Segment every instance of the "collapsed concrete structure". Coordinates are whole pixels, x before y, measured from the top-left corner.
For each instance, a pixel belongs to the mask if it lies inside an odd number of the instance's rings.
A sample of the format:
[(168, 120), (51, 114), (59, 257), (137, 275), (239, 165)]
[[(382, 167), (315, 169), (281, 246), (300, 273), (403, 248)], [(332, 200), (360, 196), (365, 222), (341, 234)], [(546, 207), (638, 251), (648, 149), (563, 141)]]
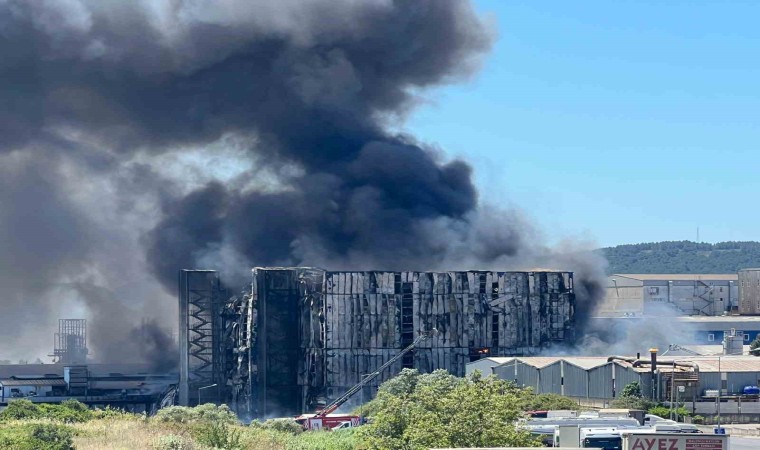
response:
[(292, 268), (254, 268), (250, 292), (228, 299), (214, 271), (180, 271), (180, 404), (210, 401), (230, 402), (240, 413), (255, 417), (311, 412), (335, 398), (408, 345), (422, 332), (435, 328), (440, 332), (407, 354), (367, 389), (365, 400), (375, 394), (375, 386), (408, 367), (427, 372), (440, 368), (464, 376), (466, 363), (487, 355), (534, 355), (552, 343), (573, 339), (575, 298), (572, 273), (543, 271), (527, 272), (388, 272), (384, 271), (336, 272), (313, 268), (298, 267)]

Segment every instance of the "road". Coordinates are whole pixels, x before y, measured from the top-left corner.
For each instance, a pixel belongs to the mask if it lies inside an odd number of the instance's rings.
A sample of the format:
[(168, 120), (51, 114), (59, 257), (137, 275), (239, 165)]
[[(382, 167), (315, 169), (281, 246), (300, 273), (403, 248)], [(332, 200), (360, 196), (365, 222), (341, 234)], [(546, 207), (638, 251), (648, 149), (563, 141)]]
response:
[(730, 450), (755, 450), (760, 449), (760, 439), (756, 438), (752, 438), (736, 437), (730, 436)]

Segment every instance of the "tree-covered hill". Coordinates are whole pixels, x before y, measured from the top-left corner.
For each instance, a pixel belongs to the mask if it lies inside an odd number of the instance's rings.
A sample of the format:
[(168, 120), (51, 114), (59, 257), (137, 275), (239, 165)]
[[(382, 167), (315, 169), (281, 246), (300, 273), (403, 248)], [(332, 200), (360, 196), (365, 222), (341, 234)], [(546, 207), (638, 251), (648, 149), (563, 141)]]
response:
[(760, 267), (760, 242), (724, 242), (713, 244), (684, 241), (666, 241), (665, 242), (634, 244), (599, 249), (609, 262), (607, 273), (733, 273), (742, 268)]

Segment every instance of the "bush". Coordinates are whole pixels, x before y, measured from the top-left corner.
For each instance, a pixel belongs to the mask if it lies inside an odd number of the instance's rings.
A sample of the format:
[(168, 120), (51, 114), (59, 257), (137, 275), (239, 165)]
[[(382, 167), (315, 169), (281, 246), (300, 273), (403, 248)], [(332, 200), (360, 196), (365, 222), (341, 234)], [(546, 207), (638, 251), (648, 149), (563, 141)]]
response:
[(69, 429), (58, 425), (48, 424), (36, 424), (32, 430), (31, 434), (31, 438), (45, 444), (41, 448), (52, 450), (65, 450), (74, 449), (73, 442), (73, 432)]
[(116, 408), (112, 408), (108, 406), (103, 409), (95, 409), (92, 413), (94, 419), (117, 420), (134, 420), (143, 418), (146, 416), (132, 413)]
[(66, 400), (59, 405), (53, 404), (35, 404), (26, 398), (9, 402), (8, 407), (0, 413), (0, 421), (15, 420), (42, 419), (48, 419), (54, 421), (66, 423), (85, 422), (93, 419), (93, 412), (85, 405), (75, 400)]
[(76, 400), (71, 399), (63, 402), (59, 405), (53, 404), (40, 404), (39, 408), (41, 412), (41, 417), (43, 418), (65, 423), (71, 423), (86, 422), (90, 420), (94, 417), (93, 412), (84, 404)]
[(241, 432), (226, 425), (220, 422), (213, 422), (196, 431), (198, 442), (215, 449), (232, 450), (242, 449), (241, 440)]
[(158, 450), (189, 450), (193, 448), (193, 445), (182, 437), (174, 434), (168, 434), (160, 437), (155, 447)]
[(622, 396), (617, 398), (610, 403), (613, 408), (628, 409), (634, 409), (647, 411), (657, 405), (656, 403), (650, 400), (645, 398), (631, 397)]
[(13, 400), (9, 401), (7, 406), (0, 414), (0, 420), (6, 421), (9, 420), (13, 420), (36, 419), (41, 417), (41, 412), (38, 406), (27, 399), (22, 399), (18, 400)]
[(538, 442), (528, 431), (515, 429), (514, 421), (521, 416), (520, 406), (530, 392), (518, 388), (512, 383), (491, 377), (483, 378), (478, 376), (467, 379), (454, 377), (443, 371), (438, 371), (423, 376), (406, 373), (401, 383), (394, 379), (393, 389), (380, 389), (374, 402), (377, 409), (371, 424), (360, 427), (356, 432), (361, 441), (361, 448), (380, 450), (404, 448), (410, 450), (445, 447), (534, 446)]
[(353, 450), (359, 448), (364, 448), (359, 446), (357, 429), (346, 429), (338, 432), (322, 431), (316, 431), (304, 433), (294, 436), (289, 436), (285, 443), (285, 450)]
[(666, 418), (670, 415), (670, 410), (668, 407), (662, 406), (654, 406), (648, 410), (648, 413), (651, 414), (661, 417)]
[(0, 427), (0, 448), (4, 449), (25, 450), (73, 450), (73, 430), (64, 425), (46, 424), (25, 424)]
[(154, 418), (158, 421), (172, 423), (211, 423), (238, 424), (239, 422), (235, 413), (231, 411), (227, 405), (217, 406), (213, 404), (206, 404), (193, 407), (173, 406), (159, 410)]
[(695, 415), (692, 419), (692, 423), (695, 424), (704, 424), (705, 420), (705, 419), (703, 416), (699, 415)]
[(271, 430), (291, 434), (297, 434), (303, 432), (303, 426), (296, 422), (295, 420), (287, 418), (281, 418), (277, 419), (270, 419), (257, 426), (263, 429)]
[(622, 397), (628, 397), (641, 398), (642, 396), (641, 387), (639, 382), (632, 382), (625, 386), (622, 393)]
[(691, 416), (691, 412), (686, 408), (682, 406), (675, 409), (675, 412), (678, 417), (681, 421), (683, 421), (685, 417)]
[(531, 395), (526, 399), (526, 403), (523, 405), (522, 409), (526, 411), (563, 410), (579, 410), (580, 406), (576, 401), (558, 394), (548, 393)]

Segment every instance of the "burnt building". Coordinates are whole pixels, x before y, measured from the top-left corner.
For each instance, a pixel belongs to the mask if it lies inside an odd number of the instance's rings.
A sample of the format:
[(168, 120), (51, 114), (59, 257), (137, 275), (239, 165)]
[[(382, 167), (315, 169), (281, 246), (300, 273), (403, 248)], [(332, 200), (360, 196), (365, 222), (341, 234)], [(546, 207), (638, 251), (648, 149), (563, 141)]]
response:
[(311, 412), (343, 393), (411, 343), (421, 333), (437, 328), (438, 334), (421, 343), (368, 386), (365, 398), (373, 396), (376, 386), (407, 367), (426, 372), (441, 368), (462, 376), (467, 363), (488, 355), (533, 355), (555, 342), (572, 339), (574, 310), (573, 277), (570, 272), (385, 272), (381, 271), (337, 272), (301, 267), (297, 268), (253, 268), (251, 291), (225, 301), (215, 273), (206, 271), (183, 271), (180, 275), (180, 308), (181, 334), (180, 403), (194, 404), (195, 390), (215, 385), (199, 396), (218, 395), (212, 400), (230, 402), (240, 413), (258, 416)]

